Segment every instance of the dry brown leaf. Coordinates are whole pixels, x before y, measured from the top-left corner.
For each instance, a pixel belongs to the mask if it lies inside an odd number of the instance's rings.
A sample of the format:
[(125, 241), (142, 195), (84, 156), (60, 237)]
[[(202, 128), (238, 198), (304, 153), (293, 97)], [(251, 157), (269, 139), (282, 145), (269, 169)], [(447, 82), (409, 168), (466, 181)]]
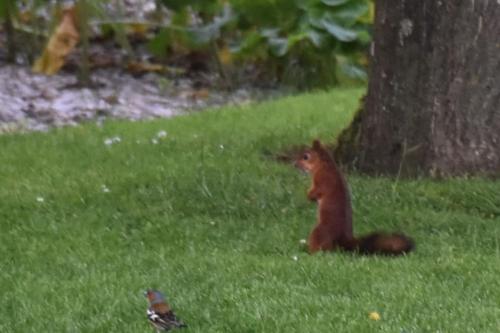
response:
[(176, 75), (180, 75), (185, 73), (185, 70), (181, 68), (172, 67), (160, 64), (145, 62), (131, 61), (127, 63), (126, 68), (131, 74), (136, 75), (140, 75), (148, 73), (170, 73)]
[(209, 89), (205, 88), (203, 88), (192, 92), (191, 97), (192, 98), (196, 100), (202, 99), (206, 99), (210, 96), (210, 92)]
[(80, 37), (77, 27), (74, 7), (63, 11), (63, 15), (61, 21), (52, 34), (41, 56), (35, 62), (32, 68), (34, 72), (48, 75), (52, 75), (58, 72), (60, 68), (64, 65), (66, 56), (74, 49), (78, 42)]
[(127, 70), (133, 74), (134, 74), (138, 75), (150, 72), (160, 73), (165, 71), (166, 70), (165, 66), (158, 64), (145, 63), (133, 61), (132, 61), (127, 64)]
[(232, 58), (232, 54), (230, 50), (227, 46), (225, 46), (217, 51), (220, 62), (224, 65), (231, 65), (233, 60)]
[(24, 24), (27, 24), (31, 22), (34, 18), (33, 12), (30, 10), (23, 10), (25, 11), (20, 11), (18, 15), (19, 21)]
[(127, 26), (127, 29), (130, 33), (139, 38), (143, 38), (145, 39), (149, 29), (149, 26), (145, 24), (139, 23), (132, 23)]

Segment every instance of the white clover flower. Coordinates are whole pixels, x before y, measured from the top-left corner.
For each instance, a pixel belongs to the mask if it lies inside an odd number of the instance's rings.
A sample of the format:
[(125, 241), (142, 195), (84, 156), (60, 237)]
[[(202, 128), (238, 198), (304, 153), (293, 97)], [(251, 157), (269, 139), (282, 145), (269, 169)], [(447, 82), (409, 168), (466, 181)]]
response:
[(297, 261), (298, 261), (298, 256), (294, 255), (293, 257), (292, 255), (292, 260)]
[(224, 149), (224, 145), (222, 144), (220, 144), (219, 147), (222, 151)]
[(299, 242), (301, 244), (305, 244), (308, 242), (304, 239), (300, 239)]
[(108, 146), (112, 145), (116, 143), (118, 143), (122, 141), (120, 137), (118, 136), (113, 136), (115, 137), (107, 138), (104, 140), (104, 144)]
[(103, 184), (101, 187), (102, 192), (107, 193), (111, 192), (110, 191), (110, 190), (107, 186)]
[(158, 137), (156, 138), (165, 138), (167, 136), (167, 132), (164, 130), (162, 130), (158, 132), (156, 136)]
[(156, 139), (154, 137), (151, 141), (151, 143), (156, 145), (157, 144), (160, 142)]
[(39, 195), (36, 199), (37, 202), (43, 203), (44, 202), (44, 198), (40, 196)]

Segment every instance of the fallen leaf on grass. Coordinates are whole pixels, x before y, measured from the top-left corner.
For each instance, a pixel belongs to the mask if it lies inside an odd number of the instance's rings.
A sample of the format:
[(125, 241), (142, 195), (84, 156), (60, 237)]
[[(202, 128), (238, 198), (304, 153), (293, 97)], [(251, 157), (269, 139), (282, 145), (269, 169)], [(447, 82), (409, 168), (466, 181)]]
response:
[(380, 316), (378, 312), (370, 312), (369, 314), (369, 318), (372, 320), (376, 321), (380, 320)]

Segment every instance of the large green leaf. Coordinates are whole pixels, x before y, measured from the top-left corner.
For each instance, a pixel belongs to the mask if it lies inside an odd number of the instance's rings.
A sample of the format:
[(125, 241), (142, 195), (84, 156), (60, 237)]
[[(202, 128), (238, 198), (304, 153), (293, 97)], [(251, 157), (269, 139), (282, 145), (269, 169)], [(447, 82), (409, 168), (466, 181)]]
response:
[(329, 14), (324, 12), (326, 11), (316, 8), (310, 8), (307, 12), (306, 20), (311, 26), (320, 29), (324, 29), (324, 28), (322, 21), (322, 19)]
[(367, 79), (367, 74), (364, 68), (357, 63), (354, 59), (354, 55), (345, 54), (345, 55), (336, 55), (337, 68), (339, 77), (344, 77), (351, 80), (366, 81)]
[(275, 37), (273, 38), (269, 38), (268, 41), (269, 46), (272, 54), (277, 55), (275, 56), (281, 57), (285, 55), (288, 52), (289, 48), (289, 42), (287, 38), (283, 38)]
[(343, 25), (351, 25), (358, 21), (362, 16), (366, 15), (369, 11), (369, 2), (362, 0), (357, 0), (355, 1), (351, 1), (331, 11), (328, 15), (330, 18)]
[(149, 41), (148, 46), (149, 50), (155, 55), (159, 57), (162, 57), (166, 56), (167, 52), (167, 48), (169, 45), (171, 41), (170, 40), (170, 30), (167, 28), (163, 28), (156, 35), (153, 39)]
[(357, 39), (357, 32), (347, 28), (341, 26), (332, 20), (330, 19), (325, 18), (321, 20), (321, 23), (325, 30), (327, 31), (337, 39), (341, 41), (348, 42), (349, 42), (353, 41)]
[[(240, 27), (243, 26), (249, 28), (271, 26), (283, 28), (292, 27), (295, 21), (299, 16), (298, 11), (299, 13), (300, 6), (296, 3), (298, 0), (231, 0), (229, 2), (235, 11), (239, 16), (238, 22)], [(299, 0), (301, 1), (309, 3), (311, 0)]]
[(280, 30), (275, 28), (261, 29), (261, 36), (267, 39), (268, 44), (270, 50), (273, 55), (280, 57), (284, 56), (288, 51), (290, 47), (290, 42), (289, 38), (281, 37), (279, 35)]
[(241, 55), (249, 55), (257, 49), (261, 45), (264, 38), (258, 31), (252, 31), (244, 37), (239, 44), (231, 46), (230, 49), (231, 52)]
[(321, 2), (329, 6), (337, 6), (345, 3), (349, 1), (350, 0), (321, 0)]
[(371, 40), (371, 36), (369, 32), (366, 28), (362, 29), (364, 28), (359, 29), (359, 28), (355, 30), (357, 30), (358, 38), (359, 42), (366, 45), (367, 44), (369, 44)]
[(367, 81), (367, 74), (365, 70), (360, 66), (356, 65), (352, 63), (340, 63), (339, 66), (339, 70), (348, 77), (352, 79), (363, 81)]
[(309, 40), (310, 40), (315, 47), (320, 48), (324, 45), (326, 39), (324, 34), (314, 29), (310, 29), (306, 31), (306, 35)]
[(278, 36), (280, 31), (280, 29), (278, 28), (265, 28), (260, 30), (260, 34), (264, 37), (269, 38), (274, 38)]
[(230, 5), (225, 5), (221, 16), (216, 16), (213, 20), (213, 22), (203, 26), (199, 27), (187, 28), (186, 31), (189, 37), (195, 44), (200, 45), (206, 44), (220, 36), (220, 31), (222, 27), (235, 18), (231, 9)]
[(296, 44), (306, 39), (309, 39), (308, 34), (304, 32), (297, 32), (299, 33), (290, 34), (288, 37), (288, 47), (289, 49), (293, 47)]

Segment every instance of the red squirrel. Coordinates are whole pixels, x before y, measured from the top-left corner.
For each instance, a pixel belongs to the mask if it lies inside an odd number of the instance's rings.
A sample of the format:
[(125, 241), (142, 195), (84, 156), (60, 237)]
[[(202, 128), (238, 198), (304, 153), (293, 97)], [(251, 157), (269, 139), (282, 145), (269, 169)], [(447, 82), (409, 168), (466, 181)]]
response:
[(410, 238), (402, 234), (395, 233), (387, 234), (376, 232), (357, 238), (353, 237), (351, 200), (347, 183), (332, 157), (322, 145), (319, 140), (314, 140), (311, 148), (305, 150), (296, 161), (296, 166), (312, 175), (312, 184), (307, 194), (308, 199), (318, 203), (318, 219), (317, 223), (311, 232), (308, 239), (308, 249), (311, 254), (320, 251), (330, 251), (339, 249), (367, 254), (401, 255), (414, 249), (414, 243)]

